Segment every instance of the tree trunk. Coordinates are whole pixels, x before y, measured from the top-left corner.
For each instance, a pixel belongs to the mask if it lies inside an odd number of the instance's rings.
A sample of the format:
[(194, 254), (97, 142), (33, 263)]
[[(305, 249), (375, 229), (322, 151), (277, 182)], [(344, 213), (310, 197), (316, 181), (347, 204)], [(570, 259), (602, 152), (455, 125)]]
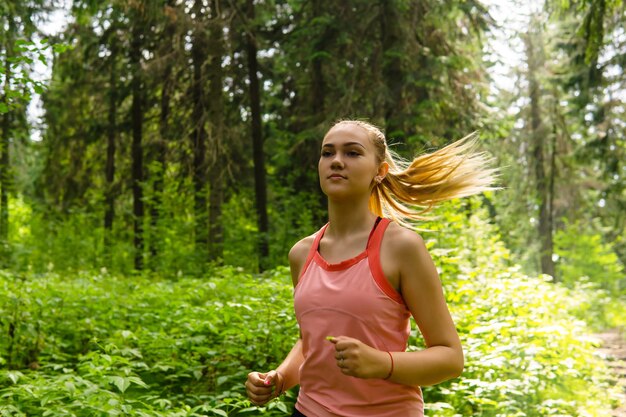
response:
[[(310, 122), (306, 127), (311, 128), (327, 121), (327, 108), (325, 100), (327, 89), (324, 74), (324, 66), (322, 55), (317, 53), (325, 50), (327, 44), (331, 42), (333, 36), (327, 26), (322, 36), (315, 41), (314, 48), (315, 55), (311, 64), (311, 88), (309, 94), (311, 98), (310, 107), (308, 111), (308, 115)], [(308, 140), (305, 145), (303, 151), (307, 155), (305, 161), (305, 165), (316, 170), (320, 144), (317, 140)], [(312, 0), (312, 19), (322, 18), (325, 15), (323, 6), (332, 4), (321, 0)], [(312, 184), (309, 177), (306, 174), (301, 177), (301, 181), (296, 183), (296, 189), (308, 190), (312, 187), (319, 187), (319, 184)], [(313, 223), (320, 224), (327, 221), (327, 216), (321, 212), (315, 211), (313, 214)], [(327, 197), (321, 192), (317, 193), (319, 207), (327, 207)], [(334, 113), (333, 117), (339, 116)]]
[[(257, 224), (259, 236), (258, 242), (259, 260), (259, 271), (262, 272), (269, 267), (268, 262), (269, 258), (267, 200), (267, 191), (265, 165), (264, 151), (263, 146), (259, 82), (257, 74), (258, 69), (256, 40), (250, 30), (247, 34), (247, 56), (249, 79), (249, 93), (252, 124), (251, 128), (253, 149), (255, 188), (255, 196), (257, 216)], [(254, 0), (248, 0), (247, 4), (248, 14), (248, 21), (251, 22), (255, 20)]]
[(225, 127), (224, 123), (225, 115), (223, 92), (223, 83), (224, 75), (222, 67), (222, 62), (225, 52), (223, 32), (223, 19), (219, 12), (219, 5), (217, 0), (212, 0), (211, 7), (209, 57), (209, 103), (208, 110), (210, 126), (209, 144), (210, 166), (209, 234), (209, 245), (208, 252), (210, 261), (221, 262), (223, 258), (223, 244), (222, 207), (224, 200), (224, 174), (226, 165), (223, 138), (225, 134)]
[[(311, 113), (313, 122), (317, 123), (324, 120), (325, 108), (325, 102), (324, 100), (326, 95), (325, 88), (325, 82), (323, 72), (323, 64), (321, 54), (316, 54), (312, 60), (311, 77), (312, 84), (311, 85)], [(322, 0), (313, 0), (312, 2), (313, 14), (314, 18), (322, 16)], [(325, 34), (315, 42), (314, 52), (320, 52), (324, 48), (327, 35)]]
[(109, 101), (107, 147), (107, 157), (105, 171), (105, 203), (104, 226), (104, 248), (106, 263), (110, 268), (112, 260), (111, 253), (112, 232), (114, 216), (114, 188), (115, 166), (116, 141), (117, 131), (116, 115), (117, 111), (117, 84), (118, 76), (116, 70), (117, 48), (115, 39), (111, 45), (110, 68)]
[(131, 116), (132, 136), (132, 147), (131, 151), (132, 163), (132, 180), (133, 202), (134, 226), (134, 245), (135, 249), (134, 266), (137, 271), (143, 270), (143, 251), (144, 247), (143, 230), (144, 207), (143, 202), (143, 157), (142, 140), (143, 118), (143, 91), (141, 71), (141, 54), (142, 46), (140, 22), (135, 22), (133, 29), (130, 52), (130, 60), (132, 71), (131, 91), (132, 93)]
[(525, 37), (528, 68), (529, 98), (530, 102), (531, 140), (532, 159), (534, 167), (537, 194), (539, 201), (539, 213), (538, 230), (540, 242), (540, 257), (541, 273), (555, 276), (554, 262), (552, 258), (553, 249), (552, 228), (549, 188), (544, 167), (544, 148), (543, 143), (547, 134), (541, 115), (541, 98), (540, 85), (536, 75), (543, 66), (543, 60), (541, 52), (541, 40), (540, 35), (532, 32)]
[[(164, 45), (162, 53), (166, 60), (162, 76), (160, 109), (159, 122), (159, 134), (154, 147), (155, 158), (158, 165), (153, 183), (153, 197), (150, 208), (151, 222), (150, 254), (153, 267), (158, 255), (159, 224), (164, 184), (164, 177), (166, 169), (166, 154), (171, 135), (169, 120), (171, 109), (170, 101), (173, 88), (172, 72), (173, 70), (173, 58), (170, 57), (174, 50), (173, 44), (176, 26), (175, 19), (166, 11), (165, 16), (166, 21), (163, 41)], [(165, 10), (174, 13), (175, 5), (175, 0), (168, 0)]]
[(193, 72), (193, 77), (191, 94), (193, 106), (192, 115), (192, 121), (195, 125), (191, 137), (193, 157), (193, 170), (192, 179), (194, 187), (195, 242), (198, 251), (205, 252), (207, 245), (207, 229), (206, 172), (206, 139), (207, 135), (205, 126), (206, 122), (206, 106), (203, 66), (207, 55), (205, 22), (203, 20), (203, 5), (201, 0), (196, 0), (193, 7), (193, 13), (195, 14), (193, 42), (191, 51)]
[(547, 223), (546, 228), (549, 232), (546, 236), (546, 247), (550, 254), (549, 264), (546, 265), (546, 270), (551, 272), (555, 282), (559, 282), (559, 276), (557, 276), (554, 261), (552, 258), (552, 254), (554, 250), (553, 234), (555, 229), (554, 224), (554, 202), (556, 170), (557, 142), (557, 134), (556, 123), (553, 129), (551, 148), (550, 167), (547, 191)]
[[(0, 253), (4, 253), (8, 240), (9, 213), (8, 200), (9, 191), (12, 185), (9, 153), (10, 149), (10, 139), (12, 124), (11, 118), (12, 114), (10, 110), (2, 115), (2, 133), (0, 145)], [(12, 79), (11, 60), (13, 53), (13, 34), (15, 30), (15, 24), (13, 19), (10, 15), (8, 19), (9, 27), (6, 36), (5, 56), (4, 93), (4, 98), (8, 101), (8, 97), (11, 86)], [(1, 256), (4, 260), (7, 257)]]
[(162, 207), (164, 182), (164, 176), (166, 168), (166, 161), (167, 145), (170, 139), (170, 134), (169, 119), (171, 108), (170, 106), (172, 78), (171, 80), (172, 69), (171, 64), (167, 63), (161, 88), (161, 109), (159, 119), (159, 135), (154, 146), (154, 152), (156, 161), (158, 166), (154, 174), (153, 187), (153, 197), (150, 208), (151, 222), (151, 230), (150, 249), (151, 259), (156, 260), (158, 254), (157, 243), (159, 238), (157, 232), (159, 227), (160, 211)]
[(404, 83), (404, 75), (401, 60), (403, 35), (400, 23), (401, 17), (393, 0), (382, 0), (380, 4), (381, 12), (380, 25), (381, 23), (381, 36), (383, 55), (383, 63), (382, 68), (383, 78), (386, 88), (384, 118), (385, 116), (385, 129), (389, 137), (392, 137), (396, 141), (404, 141), (402, 125), (399, 119), (399, 115), (401, 112), (402, 90)]

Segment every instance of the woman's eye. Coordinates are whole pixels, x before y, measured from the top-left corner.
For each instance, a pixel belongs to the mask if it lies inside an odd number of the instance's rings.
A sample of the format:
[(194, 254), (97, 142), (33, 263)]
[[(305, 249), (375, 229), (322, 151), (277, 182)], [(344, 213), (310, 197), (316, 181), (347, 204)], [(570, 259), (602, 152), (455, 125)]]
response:
[(347, 155), (351, 157), (355, 157), (361, 155), (358, 152), (354, 151), (349, 151), (348, 150)]
[(332, 153), (328, 151), (322, 151), (321, 154), (322, 157), (328, 157), (332, 155)]

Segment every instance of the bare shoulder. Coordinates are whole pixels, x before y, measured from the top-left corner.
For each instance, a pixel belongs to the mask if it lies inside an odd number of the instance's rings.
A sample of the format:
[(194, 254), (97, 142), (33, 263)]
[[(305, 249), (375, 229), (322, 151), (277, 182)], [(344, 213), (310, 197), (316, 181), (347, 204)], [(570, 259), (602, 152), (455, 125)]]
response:
[(386, 236), (390, 251), (394, 256), (400, 259), (403, 259), (407, 256), (415, 257), (416, 254), (425, 255), (428, 253), (424, 240), (419, 234), (413, 231), (392, 222), (390, 223), (386, 232)]
[(420, 280), (428, 273), (432, 273), (432, 262), (423, 238), (414, 231), (401, 226), (392, 221), (385, 232), (380, 255), (383, 272), (393, 287), (399, 291), (404, 292), (407, 280), (415, 282)]
[(301, 261), (302, 263), (305, 261), (309, 251), (315, 239), (315, 235), (313, 234), (302, 239), (295, 243), (290, 250), (288, 255), (290, 263), (295, 262)]
[(292, 279), (295, 288), (297, 284), (299, 275), (304, 264), (306, 260), (311, 247), (315, 239), (315, 233), (302, 239), (293, 245), (289, 252), (288, 257), (291, 271)]

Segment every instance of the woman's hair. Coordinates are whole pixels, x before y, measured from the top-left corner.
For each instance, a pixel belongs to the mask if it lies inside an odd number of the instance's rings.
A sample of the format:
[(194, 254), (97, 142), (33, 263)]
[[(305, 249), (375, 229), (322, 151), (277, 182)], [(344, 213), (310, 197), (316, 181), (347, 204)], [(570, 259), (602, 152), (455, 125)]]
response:
[(424, 215), (440, 202), (476, 194), (495, 189), (492, 185), (495, 179), (497, 170), (488, 167), (492, 160), (486, 153), (476, 151), (478, 136), (475, 132), (434, 152), (417, 156), (410, 162), (402, 159), (388, 148), (385, 137), (381, 129), (370, 123), (357, 120), (341, 120), (334, 125), (352, 124), (363, 128), (375, 146), (377, 163), (385, 162), (389, 163), (389, 171), (380, 183), (375, 182), (369, 201), (370, 211), (379, 216), (386, 216), (403, 225), (408, 225), (407, 220), (424, 220), (429, 218)]

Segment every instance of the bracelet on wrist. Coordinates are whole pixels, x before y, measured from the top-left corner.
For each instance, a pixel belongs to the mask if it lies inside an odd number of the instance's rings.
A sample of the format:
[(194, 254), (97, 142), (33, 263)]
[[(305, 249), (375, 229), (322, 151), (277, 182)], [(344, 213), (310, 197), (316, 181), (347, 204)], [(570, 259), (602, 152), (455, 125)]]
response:
[(384, 379), (384, 380), (388, 380), (392, 375), (394, 370), (394, 362), (393, 355), (390, 353), (392, 352), (387, 351), (388, 355), (389, 355), (391, 364), (390, 369), (388, 374)]

